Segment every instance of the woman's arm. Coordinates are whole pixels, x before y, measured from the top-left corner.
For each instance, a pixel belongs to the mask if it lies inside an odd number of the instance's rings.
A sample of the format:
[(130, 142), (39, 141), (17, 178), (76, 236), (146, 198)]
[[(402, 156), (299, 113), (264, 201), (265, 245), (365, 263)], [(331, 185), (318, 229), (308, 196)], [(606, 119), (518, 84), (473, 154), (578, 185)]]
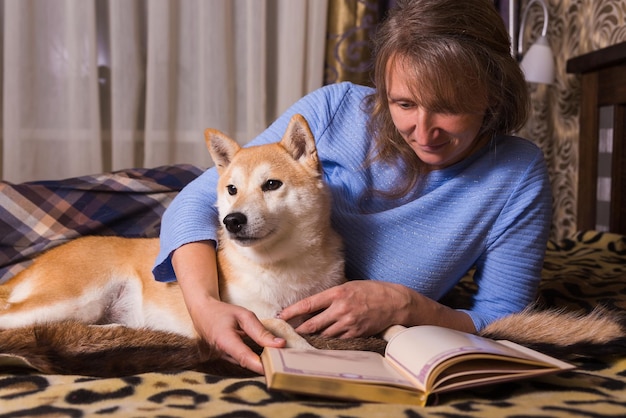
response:
[(262, 374), (263, 368), (259, 358), (242, 340), (241, 331), (247, 335), (259, 345), (264, 346), (283, 347), (286, 341), (276, 337), (266, 330), (256, 316), (249, 310), (220, 301), (216, 262), (216, 252), (211, 242), (204, 241), (186, 244), (180, 247), (173, 253), (172, 262), (186, 304), (196, 329), (199, 334), (207, 343), (221, 351), (225, 359), (241, 366)]

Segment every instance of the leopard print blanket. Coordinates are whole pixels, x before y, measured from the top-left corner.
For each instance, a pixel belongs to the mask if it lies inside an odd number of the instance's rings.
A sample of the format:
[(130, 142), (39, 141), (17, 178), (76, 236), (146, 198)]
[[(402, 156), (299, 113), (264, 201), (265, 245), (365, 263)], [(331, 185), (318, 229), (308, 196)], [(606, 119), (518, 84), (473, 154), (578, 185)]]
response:
[[(131, 417), (163, 416), (172, 417), (424, 417), (428, 416), (445, 417), (621, 417), (626, 415), (626, 354), (621, 358), (587, 358), (576, 362), (578, 369), (556, 375), (448, 393), (433, 398), (428, 406), (422, 408), (406, 405), (345, 402), (267, 391), (263, 377), (245, 378), (227, 378), (191, 371), (172, 373), (150, 373), (121, 378), (95, 378), (80, 376), (46, 375), (26, 371), (0, 370), (0, 418), (45, 416), (64, 417), (100, 416)], [(589, 231), (558, 243), (549, 243), (538, 301), (543, 306), (587, 310), (599, 304), (615, 309), (626, 310), (626, 236)], [(474, 288), (469, 278), (457, 286), (449, 301), (459, 300)]]

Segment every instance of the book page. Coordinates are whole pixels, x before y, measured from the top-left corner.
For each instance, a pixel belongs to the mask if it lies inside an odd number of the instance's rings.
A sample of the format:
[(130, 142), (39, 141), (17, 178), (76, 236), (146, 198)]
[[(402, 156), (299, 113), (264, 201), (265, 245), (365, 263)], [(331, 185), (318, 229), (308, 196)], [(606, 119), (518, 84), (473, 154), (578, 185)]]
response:
[(441, 366), (435, 373), (436, 377), (431, 384), (431, 392), (441, 392), (493, 383), (532, 377), (553, 373), (563, 369), (556, 367), (544, 366), (539, 366), (534, 363), (523, 360), (519, 362), (512, 361), (495, 356), (489, 359), (481, 358), (473, 359), (459, 358), (448, 367)]
[[(506, 374), (512, 378), (530, 370), (554, 370), (563, 365), (572, 367), (553, 358), (554, 362), (545, 362), (546, 356), (541, 355), (535, 356), (528, 353), (537, 353), (530, 349), (517, 350), (514, 344), (504, 344), (475, 335), (434, 326), (417, 326), (401, 331), (391, 338), (386, 351), (386, 357), (399, 368), (424, 392), (431, 392), (435, 387), (435, 380), (439, 374), (456, 363), (460, 363), (466, 360), (472, 360), (472, 366), (455, 365), (454, 368), (446, 371), (448, 379), (458, 381), (460, 376), (466, 376), (468, 381), (473, 375), (487, 374), (499, 379)], [(511, 361), (519, 363), (513, 366)]]
[(281, 349), (265, 348), (271, 356), (271, 360), (275, 371), (293, 375), (312, 376), (327, 378), (400, 386), (415, 389), (411, 381), (389, 364), (383, 356), (374, 352), (346, 350), (323, 350)]
[(522, 352), (538, 361), (545, 363), (564, 370), (575, 368), (571, 364), (562, 361), (552, 357), (528, 348), (507, 340), (499, 340), (498, 343), (505, 345), (514, 349), (518, 352)]
[(280, 390), (295, 393), (355, 401), (399, 403), (424, 406), (427, 400), (427, 395), (419, 391), (380, 354), (362, 351), (324, 350), (302, 350), (286, 348), (281, 349), (266, 347), (261, 355), (265, 374), (267, 387), (271, 390)]

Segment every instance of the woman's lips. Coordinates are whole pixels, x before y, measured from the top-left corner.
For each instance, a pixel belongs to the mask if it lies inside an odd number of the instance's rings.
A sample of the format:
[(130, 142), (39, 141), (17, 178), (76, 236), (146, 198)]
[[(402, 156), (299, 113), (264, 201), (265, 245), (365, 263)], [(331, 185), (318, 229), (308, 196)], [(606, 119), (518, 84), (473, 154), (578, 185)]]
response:
[(420, 144), (416, 141), (411, 141), (414, 145), (418, 147), (422, 150), (426, 152), (437, 152), (441, 150), (447, 146), (450, 142), (451, 141), (447, 141), (443, 143), (439, 144), (430, 144), (422, 145)]

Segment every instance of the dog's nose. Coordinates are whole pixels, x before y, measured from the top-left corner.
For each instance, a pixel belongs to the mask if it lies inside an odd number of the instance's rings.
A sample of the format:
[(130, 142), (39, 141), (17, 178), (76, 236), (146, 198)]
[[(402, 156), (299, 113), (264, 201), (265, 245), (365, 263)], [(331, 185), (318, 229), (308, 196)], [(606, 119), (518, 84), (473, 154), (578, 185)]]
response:
[(247, 218), (245, 214), (239, 212), (235, 212), (227, 215), (223, 220), (224, 225), (229, 232), (234, 233), (240, 232), (242, 228), (247, 222)]

